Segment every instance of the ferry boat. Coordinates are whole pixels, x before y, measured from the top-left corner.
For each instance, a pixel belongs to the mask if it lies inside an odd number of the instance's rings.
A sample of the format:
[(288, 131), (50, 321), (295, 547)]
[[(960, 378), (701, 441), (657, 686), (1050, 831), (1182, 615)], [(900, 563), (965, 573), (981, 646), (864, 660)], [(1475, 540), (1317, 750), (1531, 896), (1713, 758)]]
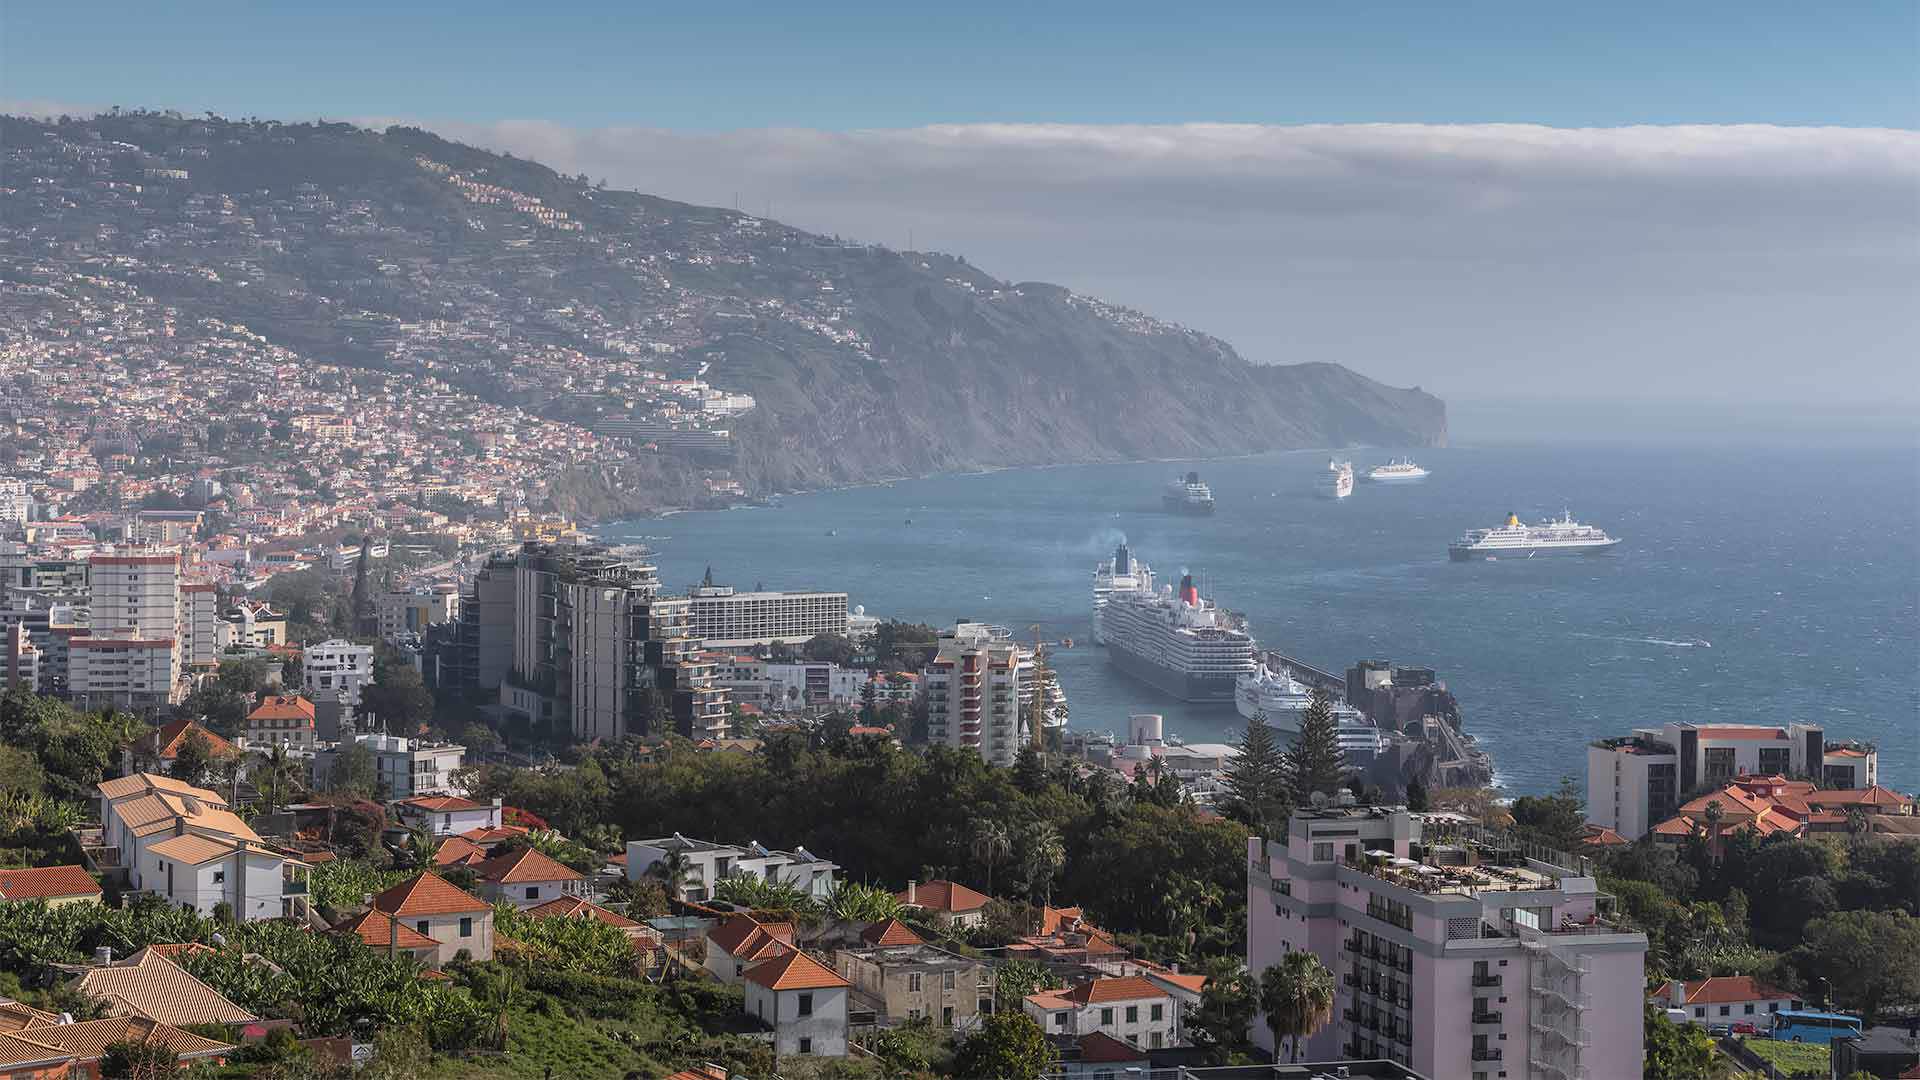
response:
[(1177, 478), (1169, 484), (1163, 495), (1163, 505), (1169, 511), (1188, 514), (1209, 515), (1215, 511), (1214, 498), (1208, 485), (1201, 481), (1197, 472), (1189, 471), (1183, 477)]
[(1508, 558), (1531, 558), (1544, 555), (1593, 554), (1608, 551), (1620, 542), (1619, 538), (1609, 536), (1602, 528), (1575, 521), (1567, 511), (1561, 518), (1536, 525), (1525, 525), (1516, 514), (1511, 514), (1503, 525), (1494, 528), (1470, 530), (1448, 546), (1449, 556), (1453, 561)]
[(1321, 479), (1318, 489), (1321, 495), (1334, 499), (1342, 499), (1351, 495), (1354, 487), (1354, 470), (1350, 461), (1329, 460), (1327, 475)]
[[(1263, 715), (1270, 726), (1282, 733), (1296, 733), (1312, 698), (1312, 688), (1294, 679), (1289, 671), (1260, 664), (1254, 670), (1239, 677), (1235, 686), (1235, 704), (1240, 716), (1250, 719)], [(1343, 726), (1355, 724), (1371, 728), (1363, 713), (1345, 702), (1333, 701), (1331, 705), (1337, 723)]]
[(1228, 704), (1235, 700), (1236, 680), (1255, 669), (1254, 642), (1237, 617), (1200, 597), (1190, 574), (1184, 575), (1176, 592), (1163, 586), (1158, 592), (1114, 593), (1104, 609), (1103, 626), (1110, 661), (1123, 673), (1140, 680), (1181, 701)]
[(1154, 588), (1154, 575), (1149, 565), (1132, 557), (1128, 545), (1123, 542), (1116, 547), (1113, 558), (1097, 565), (1093, 575), (1092, 601), (1092, 630), (1094, 643), (1101, 645), (1106, 643), (1103, 626), (1103, 611), (1115, 594), (1151, 594)]
[(1416, 464), (1410, 459), (1400, 458), (1383, 465), (1376, 466), (1367, 472), (1366, 477), (1369, 482), (1378, 483), (1402, 483), (1422, 480), (1430, 475), (1430, 471)]

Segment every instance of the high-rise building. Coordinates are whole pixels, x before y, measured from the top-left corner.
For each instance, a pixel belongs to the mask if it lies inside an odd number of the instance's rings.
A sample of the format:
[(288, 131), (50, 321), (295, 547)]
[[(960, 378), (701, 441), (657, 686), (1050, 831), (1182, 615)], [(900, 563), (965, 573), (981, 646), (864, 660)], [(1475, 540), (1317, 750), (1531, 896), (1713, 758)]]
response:
[(778, 643), (799, 644), (821, 634), (848, 635), (849, 626), (846, 592), (737, 591), (731, 587), (713, 585), (710, 571), (704, 584), (690, 590), (691, 631), (712, 648), (735, 648)]
[(702, 655), (701, 641), (690, 630), (690, 598), (661, 596), (657, 572), (641, 551), (579, 545), (528, 543), (522, 547), (515, 569), (513, 670), (502, 686), (502, 703), (523, 709), (537, 708), (555, 723), (564, 718), (579, 740), (676, 733), (697, 738), (724, 737), (728, 725), (725, 690), (715, 682), (713, 662)]
[(84, 708), (113, 707), (132, 709), (160, 708), (177, 700), (176, 688), (183, 670), (179, 638), (180, 601), (177, 553), (126, 547), (94, 555), (89, 558), (90, 598), (87, 628), (67, 638), (66, 674), (68, 695)]
[[(1338, 806), (1294, 812), (1284, 840), (1249, 839), (1247, 951), (1249, 969), (1259, 973), (1293, 951), (1309, 951), (1337, 975), (1334, 1022), (1305, 1041), (1303, 1059), (1391, 1059), (1427, 1076), (1482, 1080), (1510, 1077), (1590, 1078), (1639, 1076), (1642, 1072), (1645, 935), (1616, 926), (1586, 860), (1520, 843), (1500, 833), (1453, 823), (1450, 815), (1419, 815), (1398, 807)], [(1269, 1039), (1264, 1023), (1251, 1028), (1263, 1047)]]
[(990, 764), (1011, 765), (1025, 736), (1022, 721), (1022, 651), (1006, 628), (977, 623), (962, 623), (940, 635), (935, 657), (925, 671), (923, 680), (929, 708), (929, 742), (975, 750)]
[(217, 639), (219, 626), (217, 589), (212, 583), (190, 582), (179, 585), (177, 600), (177, 634), (180, 662), (184, 671), (210, 671), (218, 665)]

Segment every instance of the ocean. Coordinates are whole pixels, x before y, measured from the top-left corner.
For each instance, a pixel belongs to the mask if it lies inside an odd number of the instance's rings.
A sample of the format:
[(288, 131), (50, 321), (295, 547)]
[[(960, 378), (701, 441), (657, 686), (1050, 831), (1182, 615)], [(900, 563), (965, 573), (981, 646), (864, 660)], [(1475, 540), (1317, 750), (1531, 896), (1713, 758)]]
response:
[[(1232, 741), (1245, 724), (1231, 706), (1193, 706), (1170, 700), (1114, 671), (1089, 637), (1090, 572), (1123, 537), (1165, 582), (1190, 569), (1205, 595), (1245, 615), (1261, 644), (1337, 672), (1363, 658), (1434, 668), (1460, 701), (1466, 727), (1493, 756), (1498, 784), (1514, 795), (1549, 791), (1566, 775), (1584, 781), (1586, 742), (1675, 719), (1735, 723), (1822, 722), (1831, 736), (1876, 741), (1885, 785), (1920, 790), (1920, 474), (1912, 441), (1903, 435), (1820, 448), (1748, 442), (1484, 442), (1410, 452), (1434, 474), (1420, 485), (1359, 485), (1339, 503), (1313, 497), (1327, 452), (1290, 452), (1216, 461), (1093, 465), (945, 476), (787, 497), (774, 506), (636, 520), (601, 530), (603, 537), (649, 543), (668, 587), (688, 587), (711, 565), (717, 581), (742, 587), (843, 589), (870, 614), (942, 625), (973, 618), (1076, 643), (1052, 654), (1077, 728), (1124, 732), (1129, 713), (1156, 712), (1186, 741)], [(1452, 564), (1445, 545), (1467, 528), (1498, 524), (1512, 510), (1531, 522), (1566, 510), (1625, 539), (1610, 555)], [(1161, 487), (1187, 467), (1211, 483), (1219, 509), (1211, 518), (1173, 516), (1160, 510)], [(1384, 448), (1345, 453), (1360, 471), (1403, 452)]]

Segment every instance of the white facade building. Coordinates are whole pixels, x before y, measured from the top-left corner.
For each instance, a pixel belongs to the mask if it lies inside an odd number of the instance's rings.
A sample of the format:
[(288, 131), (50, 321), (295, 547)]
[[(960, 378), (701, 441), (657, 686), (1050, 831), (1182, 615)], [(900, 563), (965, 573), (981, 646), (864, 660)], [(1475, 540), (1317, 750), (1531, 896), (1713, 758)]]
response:
[(307, 903), (306, 864), (272, 849), (230, 809), (220, 794), (161, 775), (141, 773), (99, 784), (104, 846), (116, 850), (134, 891), (154, 892), (169, 904), (211, 915), (218, 904), (229, 904), (239, 920), (304, 917)]
[(770, 850), (753, 841), (743, 847), (689, 839), (677, 833), (670, 837), (627, 842), (627, 876), (634, 881), (645, 880), (668, 852), (681, 852), (689, 867), (679, 898), (682, 902), (709, 900), (717, 883), (728, 876), (744, 876), (792, 884), (811, 897), (824, 898), (831, 893), (838, 865), (810, 854), (803, 846), (791, 852)]
[(303, 681), (309, 698), (316, 698), (322, 692), (337, 696), (347, 711), (357, 710), (362, 689), (373, 680), (374, 646), (358, 645), (342, 639), (331, 639), (320, 643), (306, 646), (303, 651)]
[(745, 1010), (773, 1028), (775, 1054), (780, 1057), (806, 1056), (839, 1057), (847, 1055), (848, 999), (850, 984), (829, 966), (799, 950), (778, 956), (748, 970), (744, 975)]
[(923, 682), (929, 705), (929, 742), (974, 750), (991, 764), (1011, 765), (1026, 736), (1022, 723), (1022, 651), (1005, 628), (976, 623), (961, 623), (940, 636), (936, 656), (924, 673)]
[(1115, 978), (1096, 978), (1064, 991), (1042, 991), (1027, 996), (1022, 1003), (1024, 1011), (1038, 1023), (1046, 1034), (1079, 1037), (1099, 1032), (1141, 1049), (1156, 1049), (1180, 1045), (1180, 1005), (1169, 992), (1142, 976)]
[(847, 593), (838, 592), (737, 591), (730, 587), (707, 584), (691, 590), (690, 633), (710, 647), (725, 648), (765, 645), (776, 643), (799, 644), (821, 634), (848, 635)]

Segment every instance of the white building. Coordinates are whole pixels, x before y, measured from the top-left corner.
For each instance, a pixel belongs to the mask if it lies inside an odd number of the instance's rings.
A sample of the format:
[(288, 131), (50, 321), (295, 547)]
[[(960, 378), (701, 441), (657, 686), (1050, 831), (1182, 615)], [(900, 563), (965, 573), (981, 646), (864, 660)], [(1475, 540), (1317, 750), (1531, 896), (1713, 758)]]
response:
[[(1305, 1060), (1389, 1058), (1426, 1076), (1481, 1080), (1509, 1077), (1632, 1077), (1642, 1073), (1645, 935), (1610, 923), (1597, 882), (1583, 860), (1518, 844), (1502, 834), (1394, 807), (1348, 806), (1294, 811), (1285, 840), (1249, 839), (1247, 966), (1258, 973), (1295, 951), (1309, 951), (1337, 975), (1335, 1019), (1302, 1047)], [(1271, 1039), (1258, 1021), (1252, 1031), (1263, 1048)]]
[[(353, 742), (368, 748), (374, 759), (378, 791), (388, 800), (406, 800), (422, 795), (463, 794), (456, 788), (454, 773), (464, 765), (464, 746), (380, 734), (355, 735)], [(324, 783), (348, 744), (329, 744), (315, 753), (313, 772), (316, 781)]]
[(849, 983), (829, 966), (800, 951), (793, 950), (749, 969), (744, 975), (745, 1010), (773, 1028), (776, 1057), (806, 1056), (841, 1057), (847, 1054)]
[(858, 703), (868, 676), (864, 671), (844, 668), (832, 663), (804, 662), (765, 665), (766, 695), (764, 706), (776, 710), (783, 710), (821, 706), (847, 706)]
[(178, 586), (176, 621), (180, 664), (185, 671), (210, 671), (217, 667), (219, 650), (218, 641), (219, 629), (217, 589), (212, 583), (188, 582)]
[(840, 592), (737, 591), (728, 586), (713, 586), (710, 582), (691, 590), (690, 633), (710, 647), (727, 648), (783, 643), (796, 645), (821, 634), (848, 635), (847, 593)]
[(344, 708), (351, 712), (358, 709), (361, 691), (373, 678), (374, 646), (358, 645), (342, 639), (331, 639), (320, 643), (306, 646), (303, 651), (303, 678), (308, 698), (315, 698), (322, 692), (337, 695)]
[(269, 848), (217, 793), (157, 774), (140, 773), (99, 784), (104, 846), (118, 852), (118, 865), (126, 869), (131, 890), (156, 893), (171, 906), (186, 907), (210, 916), (219, 903), (229, 904), (239, 919), (302, 918), (306, 911), (306, 863)]
[(127, 710), (159, 709), (175, 702), (176, 641), (170, 636), (155, 638), (136, 637), (133, 628), (94, 628), (66, 639), (67, 696), (81, 709), (115, 708)]
[(15, 477), (0, 477), (0, 527), (15, 528), (23, 526), (31, 518), (33, 503), (25, 483)]
[(1869, 788), (1878, 783), (1877, 751), (1871, 744), (1828, 740), (1821, 725), (1794, 723), (1782, 726), (1676, 723), (1634, 730), (1632, 735), (1593, 742), (1588, 751), (1587, 820), (1633, 841), (1647, 834), (1654, 826), (1674, 816), (1680, 806), (1704, 791), (1719, 789), (1741, 776), (1780, 776), (1806, 778), (1828, 789), (1852, 790)]
[(439, 795), (416, 795), (395, 800), (390, 807), (400, 821), (409, 827), (424, 826), (436, 836), (456, 835), (478, 829), (493, 829), (502, 826), (503, 807), (500, 798), (494, 798), (489, 805), (457, 796)]
[(153, 708), (175, 701), (174, 684), (181, 678), (178, 553), (139, 548), (122, 548), (89, 556), (89, 631), (72, 639), (67, 691), (83, 707)]
[(1024, 1011), (1038, 1023), (1046, 1034), (1079, 1037), (1099, 1032), (1141, 1049), (1155, 1049), (1180, 1045), (1180, 1008), (1170, 992), (1139, 975), (1116, 978), (1095, 978), (1064, 991), (1042, 991), (1027, 996), (1022, 1003)]
[(457, 585), (447, 584), (426, 588), (383, 591), (374, 598), (379, 633), (384, 640), (394, 642), (408, 635), (422, 635), (431, 627), (454, 621), (459, 618), (460, 597)]
[(693, 840), (676, 833), (672, 837), (627, 842), (627, 877), (636, 882), (655, 875), (654, 867), (670, 852), (680, 852), (687, 862), (687, 873), (678, 898), (682, 901), (703, 901), (712, 898), (712, 890), (722, 879), (732, 876), (747, 876), (767, 881), (791, 883), (809, 896), (824, 898), (831, 893), (838, 865), (813, 855), (802, 846), (791, 852), (771, 850), (751, 841), (744, 847)]
[(962, 623), (940, 636), (936, 656), (924, 673), (923, 682), (929, 706), (929, 742), (974, 750), (991, 764), (1011, 765), (1026, 736), (1022, 724), (1021, 651), (1006, 628), (977, 623)]

